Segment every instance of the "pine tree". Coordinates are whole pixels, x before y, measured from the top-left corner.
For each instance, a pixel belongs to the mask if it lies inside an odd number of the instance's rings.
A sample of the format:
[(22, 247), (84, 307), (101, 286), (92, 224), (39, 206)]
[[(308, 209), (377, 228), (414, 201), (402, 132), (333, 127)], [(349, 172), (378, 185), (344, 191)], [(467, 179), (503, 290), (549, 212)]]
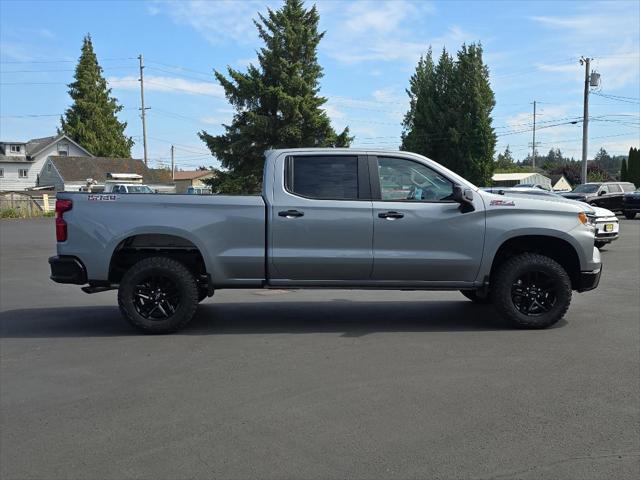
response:
[(431, 158), (472, 181), (481, 185), (488, 185), (493, 172), (496, 137), (492, 124), (491, 112), (496, 102), (489, 83), (489, 72), (482, 60), (482, 45), (463, 45), (458, 52), (455, 61), (444, 49), (439, 59), (437, 66), (433, 66), (430, 50), (419, 62), (407, 92), (410, 98), (410, 108), (405, 117), (403, 135), (402, 149), (416, 152)]
[(119, 121), (116, 114), (123, 109), (111, 95), (111, 90), (108, 86), (93, 49), (91, 37), (88, 35), (84, 37), (81, 55), (75, 71), (75, 81), (68, 85), (73, 104), (66, 111), (61, 119), (61, 125), (58, 129), (58, 134), (65, 134), (91, 153), (96, 156), (131, 157), (132, 139), (124, 134), (127, 123)]
[(495, 169), (506, 169), (513, 168), (515, 165), (514, 160), (508, 144), (503, 153), (498, 154), (495, 164)]
[(409, 110), (406, 114), (403, 121), (402, 149), (426, 155), (434, 149), (431, 132), (435, 133), (437, 126), (433, 115), (435, 96), (435, 73), (431, 47), (426, 55), (420, 57), (414, 73), (410, 79), (410, 85), (407, 91), (410, 101)]
[(627, 160), (623, 158), (621, 163), (620, 174), (620, 180), (623, 181), (627, 181)]
[(267, 15), (254, 22), (265, 45), (258, 53), (258, 66), (250, 65), (245, 74), (228, 67), (229, 79), (216, 70), (215, 76), (224, 89), (227, 99), (236, 110), (231, 125), (224, 125), (225, 134), (213, 136), (204, 131), (198, 134), (227, 171), (218, 171), (215, 179), (211, 182), (214, 190), (227, 193), (256, 192), (260, 191), (265, 150), (277, 148), (312, 147), (347, 147), (351, 141), (348, 128), (339, 134), (334, 131), (326, 112), (321, 107), (327, 100), (319, 95), (319, 80), (322, 76), (322, 69), (317, 60), (317, 46), (325, 34), (318, 31), (319, 16), (315, 6), (310, 9), (305, 9), (301, 0), (287, 0), (279, 10), (268, 9)]

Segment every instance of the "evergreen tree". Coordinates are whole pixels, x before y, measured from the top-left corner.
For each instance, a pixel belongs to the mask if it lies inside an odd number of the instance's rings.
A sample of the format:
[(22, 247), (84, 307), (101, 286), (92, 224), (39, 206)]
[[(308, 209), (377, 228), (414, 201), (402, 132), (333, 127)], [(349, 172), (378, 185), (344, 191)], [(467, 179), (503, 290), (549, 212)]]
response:
[(636, 148), (630, 148), (627, 164), (627, 181), (634, 183), (636, 187), (640, 186), (640, 151)]
[(621, 163), (620, 172), (620, 180), (623, 181), (627, 181), (627, 160), (623, 158)]
[(495, 169), (506, 169), (511, 168), (515, 166), (514, 160), (508, 144), (503, 153), (498, 154), (495, 164)]
[(116, 114), (123, 109), (111, 95), (111, 90), (108, 86), (94, 51), (90, 35), (84, 37), (81, 55), (75, 71), (75, 81), (68, 85), (73, 104), (66, 111), (61, 120), (61, 125), (58, 129), (58, 134), (65, 134), (96, 156), (131, 157), (132, 139), (124, 134), (127, 123), (119, 121)]
[(425, 133), (435, 131), (434, 105), (435, 97), (435, 74), (431, 47), (426, 55), (420, 57), (414, 73), (410, 79), (410, 85), (407, 91), (410, 101), (409, 110), (404, 117), (402, 139), (402, 149), (414, 152), (421, 153), (430, 151), (434, 148), (431, 136)]
[(482, 45), (463, 45), (458, 52), (455, 61), (444, 49), (436, 67), (431, 59), (431, 50), (421, 59), (411, 80), (408, 92), (410, 99), (410, 108), (403, 123), (403, 137), (402, 148), (430, 157), (470, 180), (481, 185), (489, 185), (494, 166), (493, 159), (496, 141), (496, 136), (492, 126), (491, 112), (495, 104), (495, 99), (489, 83), (489, 72), (482, 60)]
[(245, 74), (228, 67), (229, 79), (216, 70), (215, 76), (224, 89), (227, 99), (236, 110), (231, 125), (225, 125), (225, 134), (213, 136), (204, 131), (198, 134), (226, 170), (217, 172), (217, 177), (210, 182), (214, 191), (230, 193), (257, 192), (261, 189), (262, 172), (265, 150), (277, 148), (312, 147), (348, 147), (352, 139), (347, 128), (339, 135), (334, 131), (326, 112), (321, 107), (327, 100), (319, 95), (319, 80), (322, 76), (322, 69), (317, 60), (317, 47), (324, 34), (318, 31), (319, 16), (315, 6), (310, 9), (305, 9), (301, 0), (287, 0), (279, 10), (268, 9), (267, 15), (254, 22), (265, 45), (258, 53), (258, 66), (250, 65)]

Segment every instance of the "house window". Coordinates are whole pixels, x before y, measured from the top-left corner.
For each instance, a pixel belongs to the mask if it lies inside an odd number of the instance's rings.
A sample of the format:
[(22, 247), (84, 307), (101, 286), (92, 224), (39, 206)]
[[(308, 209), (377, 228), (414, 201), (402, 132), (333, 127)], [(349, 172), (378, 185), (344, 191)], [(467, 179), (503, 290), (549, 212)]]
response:
[(4, 176), (4, 169), (2, 168), (0, 168), (0, 178), (3, 178)]
[(28, 176), (28, 169), (19, 169), (18, 172), (18, 177), (21, 178), (27, 178)]
[(59, 156), (68, 156), (69, 150), (69, 144), (67, 143), (58, 143), (57, 148), (57, 152)]
[(10, 145), (10, 152), (13, 153), (20, 153), (21, 151), (21, 145)]

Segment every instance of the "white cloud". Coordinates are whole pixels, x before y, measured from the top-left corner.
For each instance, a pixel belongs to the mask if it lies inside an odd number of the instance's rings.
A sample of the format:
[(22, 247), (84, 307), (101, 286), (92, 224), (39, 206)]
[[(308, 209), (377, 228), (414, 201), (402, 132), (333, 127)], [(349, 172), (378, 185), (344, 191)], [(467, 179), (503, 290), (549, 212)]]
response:
[(151, 3), (148, 7), (148, 12), (152, 15), (168, 15), (176, 24), (189, 26), (197, 31), (212, 44), (218, 44), (234, 42), (249, 44), (255, 43), (257, 35), (253, 21), (257, 16), (257, 12), (266, 12), (266, 6), (278, 5), (271, 1), (246, 0), (242, 1), (226, 0), (213, 1), (199, 0), (171, 0), (162, 2), (158, 1)]
[(639, 10), (628, 3), (604, 2), (600, 3), (591, 3), (581, 12), (571, 16), (533, 16), (531, 20), (554, 32), (545, 35), (553, 45), (575, 57), (575, 61), (559, 64), (539, 63), (535, 66), (541, 71), (567, 75), (568, 80), (579, 81), (583, 78), (584, 72), (577, 63), (577, 58), (582, 55), (593, 57), (592, 68), (598, 70), (602, 75), (603, 87), (607, 90), (615, 90), (639, 81), (640, 75), (640, 40), (638, 36)]
[[(145, 91), (151, 91), (172, 92), (196, 95), (206, 95), (219, 98), (224, 98), (224, 91), (221, 86), (210, 82), (198, 82), (174, 77), (152, 76), (145, 76)], [(140, 88), (139, 82), (137, 76), (128, 76), (118, 77), (112, 76), (107, 79), (110, 86), (115, 89), (126, 90), (136, 90)]]

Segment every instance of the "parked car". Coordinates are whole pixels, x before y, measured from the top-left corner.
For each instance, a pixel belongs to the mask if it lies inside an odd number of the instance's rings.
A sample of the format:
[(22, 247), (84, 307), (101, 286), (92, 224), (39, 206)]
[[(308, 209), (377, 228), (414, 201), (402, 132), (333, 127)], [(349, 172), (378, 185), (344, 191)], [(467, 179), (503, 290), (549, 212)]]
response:
[[(595, 222), (596, 230), (594, 244), (597, 248), (601, 248), (607, 244), (619, 238), (620, 231), (619, 228), (619, 221), (614, 212), (594, 205), (589, 205), (595, 216)], [(573, 201), (565, 198), (558, 193), (546, 191), (534, 188), (518, 188), (516, 187), (499, 189), (495, 187), (482, 189), (484, 190), (504, 195), (504, 194), (515, 195), (521, 194), (548, 197), (563, 201)]]
[(623, 199), (623, 213), (627, 219), (634, 219), (637, 213), (640, 213), (640, 189), (630, 192), (625, 192)]
[(434, 290), (461, 290), (466, 297), (478, 303), (492, 302), (500, 314), (518, 328), (545, 328), (557, 322), (568, 309), (573, 290), (581, 292), (597, 288), (601, 271), (600, 253), (594, 246), (594, 218), (589, 207), (579, 203), (524, 196), (493, 195), (482, 191), (455, 173), (422, 156), (408, 152), (310, 148), (267, 151), (261, 196), (198, 195), (93, 195), (58, 192), (56, 206), (57, 255), (49, 259), (52, 281), (82, 285), (88, 294), (117, 288), (119, 308), (127, 321), (145, 333), (168, 333), (185, 326), (192, 319), (199, 301), (223, 288), (360, 288)]
[(212, 194), (212, 190), (211, 187), (203, 187), (189, 186), (186, 193), (189, 194), (204, 195), (208, 195)]
[(609, 209), (615, 212), (622, 212), (623, 196), (625, 192), (632, 192), (635, 188), (634, 184), (627, 182), (607, 182), (601, 183), (593, 182), (579, 185), (573, 191), (560, 194), (566, 198), (582, 201), (597, 206)]
[(105, 187), (104, 193), (143, 193), (145, 194), (156, 193), (155, 191), (146, 185), (140, 184), (120, 184), (108, 183)]
[(514, 188), (534, 188), (549, 191), (550, 189), (549, 187), (544, 185), (533, 183), (522, 183), (514, 186)]

